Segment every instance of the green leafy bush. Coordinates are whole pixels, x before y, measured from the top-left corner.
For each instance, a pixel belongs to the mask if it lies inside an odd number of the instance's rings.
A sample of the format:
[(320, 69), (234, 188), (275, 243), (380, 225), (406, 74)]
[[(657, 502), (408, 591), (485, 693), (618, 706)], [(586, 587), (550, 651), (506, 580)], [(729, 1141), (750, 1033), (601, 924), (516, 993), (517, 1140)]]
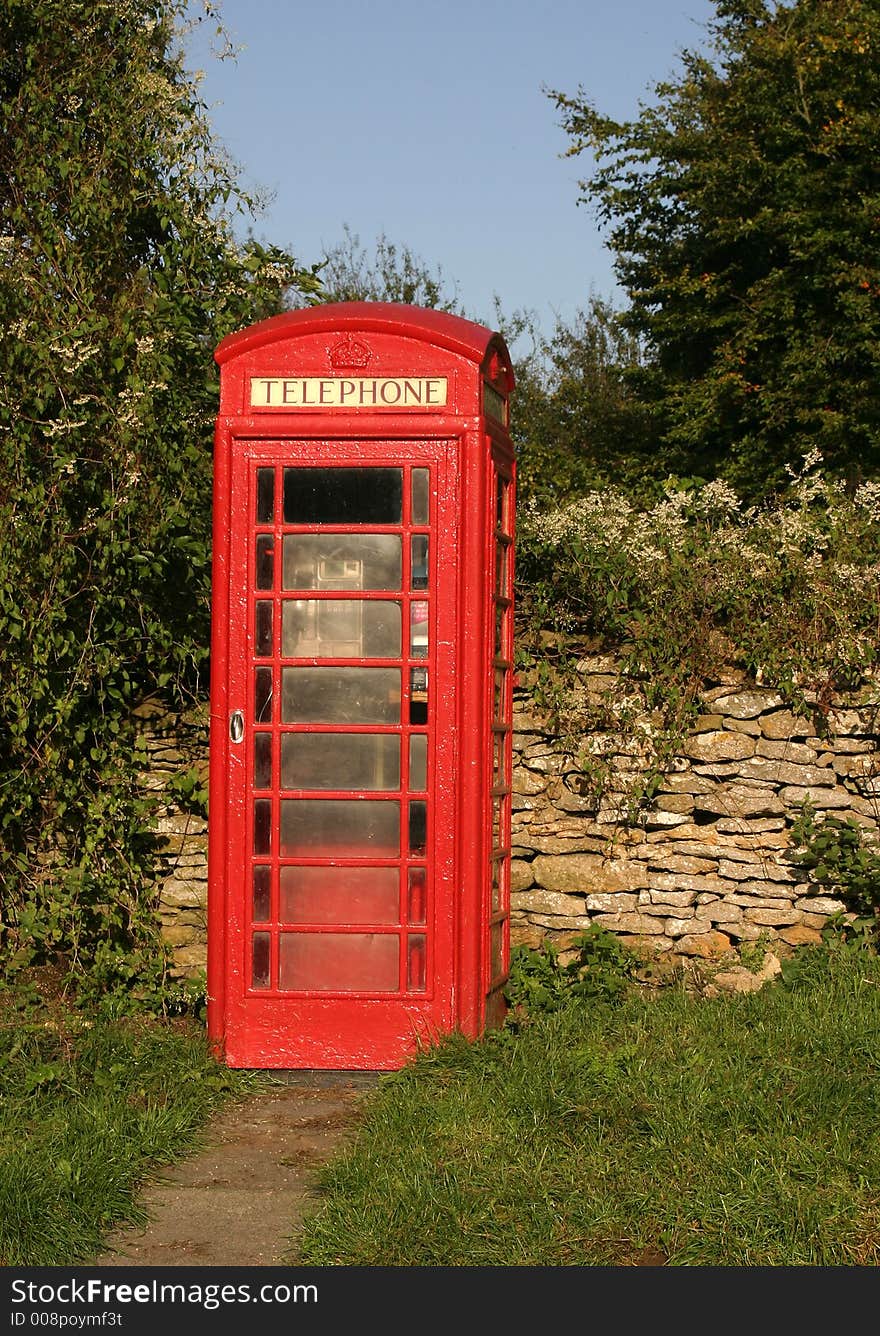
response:
[(164, 967), (152, 901), (153, 805), (138, 783), (145, 758), (131, 710), (148, 694), (180, 704), (206, 689), (209, 618), (212, 441), (217, 381), (212, 351), (223, 334), (279, 309), (289, 284), (313, 293), (317, 283), (284, 252), (234, 241), (233, 214), (252, 207), (212, 139), (195, 77), (182, 64), (179, 29), (190, 8), (179, 0), (8, 0), (0, 17), (0, 99), (4, 116), (0, 144), (0, 497), (0, 723), (0, 877), (4, 886), (3, 953), (15, 964), (63, 954), (79, 977), (90, 973), (97, 991), (150, 994), (163, 983)]
[(840, 897), (852, 913), (868, 927), (876, 927), (880, 901), (880, 851), (867, 842), (865, 830), (853, 817), (841, 818), (830, 813), (817, 814), (810, 804), (805, 803), (792, 829), (792, 841), (797, 847), (793, 856), (795, 863), (809, 871), (812, 878)]
[(522, 946), (513, 947), (508, 981), (505, 987), (505, 997), (511, 1009), (509, 1024), (515, 1027), (527, 1017), (556, 1011), (573, 1003), (589, 1000), (617, 1002), (622, 1000), (637, 971), (637, 961), (614, 934), (599, 925), (592, 924), (572, 941), (570, 948), (575, 954), (563, 963), (558, 950), (551, 941), (539, 949)]

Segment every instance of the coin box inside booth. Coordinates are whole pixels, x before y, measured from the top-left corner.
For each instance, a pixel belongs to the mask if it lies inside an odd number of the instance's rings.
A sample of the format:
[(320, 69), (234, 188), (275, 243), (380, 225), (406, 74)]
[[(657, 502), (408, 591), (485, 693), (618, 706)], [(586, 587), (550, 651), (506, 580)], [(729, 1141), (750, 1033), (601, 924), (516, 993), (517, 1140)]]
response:
[(509, 901), (515, 464), (507, 423), (514, 380), (508, 350), (499, 334), (455, 315), (392, 303), (342, 303), (282, 314), (229, 336), (217, 347), (221, 399), (215, 437), (209, 837), (208, 1032), (230, 1067), (391, 1070), (446, 1032), (476, 1035), (502, 1019), (509, 954)]

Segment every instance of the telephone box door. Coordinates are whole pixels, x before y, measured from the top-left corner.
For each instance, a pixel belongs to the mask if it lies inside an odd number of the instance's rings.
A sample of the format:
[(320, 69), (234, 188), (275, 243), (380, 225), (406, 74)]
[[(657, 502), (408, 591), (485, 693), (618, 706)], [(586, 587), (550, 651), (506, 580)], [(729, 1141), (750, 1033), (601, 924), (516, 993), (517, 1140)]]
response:
[(454, 448), (448, 441), (334, 441), (324, 450), (313, 441), (239, 439), (232, 446), (228, 683), (229, 719), (226, 838), (229, 879), (225, 936), (225, 1055), (231, 1066), (394, 1068), (420, 1044), (454, 1028), (455, 796), (455, 591), (457, 512)]

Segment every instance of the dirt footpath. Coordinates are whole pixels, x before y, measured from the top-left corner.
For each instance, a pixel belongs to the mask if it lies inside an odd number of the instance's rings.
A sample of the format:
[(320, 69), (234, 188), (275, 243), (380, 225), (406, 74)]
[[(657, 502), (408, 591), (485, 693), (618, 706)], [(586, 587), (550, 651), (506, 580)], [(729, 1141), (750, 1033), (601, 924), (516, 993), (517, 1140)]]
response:
[(207, 1128), (205, 1149), (165, 1170), (146, 1186), (139, 1199), (149, 1216), (147, 1228), (123, 1229), (110, 1236), (106, 1253), (96, 1259), (98, 1266), (275, 1266), (288, 1263), (293, 1238), (306, 1206), (312, 1201), (317, 1168), (343, 1145), (355, 1126), (359, 1099), (379, 1078), (372, 1072), (294, 1072), (274, 1074), (272, 1089), (225, 1108)]

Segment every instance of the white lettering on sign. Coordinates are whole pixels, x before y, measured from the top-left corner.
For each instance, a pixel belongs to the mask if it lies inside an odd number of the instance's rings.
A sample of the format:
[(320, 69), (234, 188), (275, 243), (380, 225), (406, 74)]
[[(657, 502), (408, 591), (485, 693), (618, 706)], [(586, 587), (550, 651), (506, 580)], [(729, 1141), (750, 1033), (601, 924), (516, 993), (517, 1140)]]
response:
[(447, 377), (346, 378), (326, 377), (287, 378), (283, 377), (250, 377), (250, 406), (256, 408), (297, 409), (358, 408), (383, 408), (443, 407), (447, 402)]

